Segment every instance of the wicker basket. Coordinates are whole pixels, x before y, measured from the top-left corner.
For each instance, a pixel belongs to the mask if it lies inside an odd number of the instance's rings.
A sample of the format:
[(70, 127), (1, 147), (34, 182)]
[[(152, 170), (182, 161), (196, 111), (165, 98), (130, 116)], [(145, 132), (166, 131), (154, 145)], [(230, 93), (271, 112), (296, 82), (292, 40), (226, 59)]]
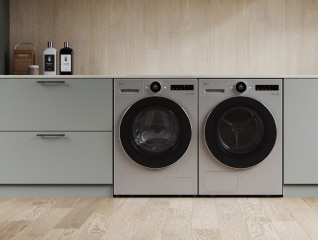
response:
[[(27, 69), (29, 65), (34, 65), (35, 63), (35, 49), (33, 44), (31, 43), (18, 43), (15, 45), (14, 52), (14, 74), (17, 75), (26, 75), (27, 73)], [(29, 46), (28, 49), (19, 49), (22, 45), (27, 46)]]

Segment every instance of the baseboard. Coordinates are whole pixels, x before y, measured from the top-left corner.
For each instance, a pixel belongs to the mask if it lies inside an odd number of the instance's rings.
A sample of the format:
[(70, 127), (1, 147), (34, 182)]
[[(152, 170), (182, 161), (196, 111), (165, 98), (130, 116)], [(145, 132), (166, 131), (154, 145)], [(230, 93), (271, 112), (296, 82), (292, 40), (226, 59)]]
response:
[[(0, 198), (3, 197), (113, 197), (113, 185), (0, 185)], [(283, 197), (318, 197), (318, 185), (283, 185)]]
[(112, 197), (113, 193), (113, 185), (0, 185), (0, 197)]
[(283, 196), (286, 197), (318, 197), (318, 185), (284, 185), (283, 188)]

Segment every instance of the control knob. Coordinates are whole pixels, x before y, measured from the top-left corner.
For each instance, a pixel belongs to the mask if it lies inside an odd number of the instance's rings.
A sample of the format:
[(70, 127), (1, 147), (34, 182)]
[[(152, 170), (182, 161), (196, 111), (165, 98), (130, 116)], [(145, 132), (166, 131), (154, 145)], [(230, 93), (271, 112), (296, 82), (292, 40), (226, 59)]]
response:
[(152, 82), (150, 86), (150, 90), (155, 93), (159, 92), (161, 90), (161, 86), (160, 83), (155, 81), (156, 82)]
[(246, 91), (247, 87), (245, 83), (243, 82), (238, 82), (236, 85), (236, 91), (240, 93), (242, 93)]

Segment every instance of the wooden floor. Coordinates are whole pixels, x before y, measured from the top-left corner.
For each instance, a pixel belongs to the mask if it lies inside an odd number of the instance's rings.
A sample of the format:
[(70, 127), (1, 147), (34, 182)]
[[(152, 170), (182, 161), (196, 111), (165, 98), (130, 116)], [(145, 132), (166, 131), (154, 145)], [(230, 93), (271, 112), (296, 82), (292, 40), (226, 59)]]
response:
[(139, 239), (143, 240), (160, 239), (220, 239), (225, 240), (242, 239), (246, 240), (265, 239), (293, 239), (297, 240), (318, 239), (318, 198), (308, 198), (304, 199), (296, 198), (113, 198), (52, 199), (54, 198), (42, 199), (7, 198), (9, 199), (0, 199), (0, 240), (14, 239), (29, 240), (82, 239), (86, 240), (109, 239)]

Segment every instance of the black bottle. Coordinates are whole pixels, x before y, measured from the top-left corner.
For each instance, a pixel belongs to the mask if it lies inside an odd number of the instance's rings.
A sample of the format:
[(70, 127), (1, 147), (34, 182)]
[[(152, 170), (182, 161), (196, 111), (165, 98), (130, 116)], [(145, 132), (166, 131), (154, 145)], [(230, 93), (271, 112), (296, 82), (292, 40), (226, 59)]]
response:
[(69, 49), (69, 44), (68, 42), (64, 42), (64, 48), (60, 49), (60, 75), (72, 75), (73, 73), (73, 51), (70, 47)]

